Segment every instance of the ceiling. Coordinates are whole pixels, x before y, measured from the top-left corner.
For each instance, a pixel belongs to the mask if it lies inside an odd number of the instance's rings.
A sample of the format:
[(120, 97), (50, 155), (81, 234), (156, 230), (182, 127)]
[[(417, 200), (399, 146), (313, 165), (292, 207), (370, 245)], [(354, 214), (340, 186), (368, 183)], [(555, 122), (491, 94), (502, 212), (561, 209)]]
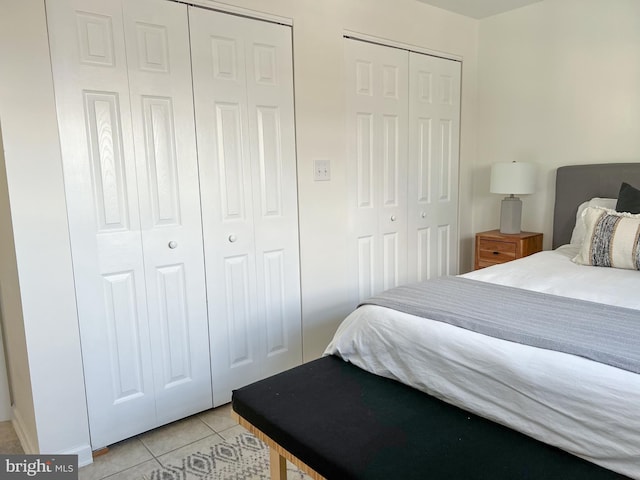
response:
[(418, 1), (473, 18), (480, 19), (522, 7), (531, 4), (536, 3), (543, 0), (418, 0)]

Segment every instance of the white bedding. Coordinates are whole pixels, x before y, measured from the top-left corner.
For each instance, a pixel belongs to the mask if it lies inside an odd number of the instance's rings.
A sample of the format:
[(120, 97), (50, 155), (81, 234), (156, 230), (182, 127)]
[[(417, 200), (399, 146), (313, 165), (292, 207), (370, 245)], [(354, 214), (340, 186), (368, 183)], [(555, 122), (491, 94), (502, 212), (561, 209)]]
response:
[[(368, 305), (356, 309), (341, 325), (325, 354), (334, 354), (370, 372), (398, 380), (456, 405), (520, 431), (612, 470), (640, 479), (640, 375), (568, 354), (532, 347), (490, 337), (450, 325), (375, 306)], [(565, 246), (553, 251), (546, 251), (515, 261), (465, 274), (467, 278), (637, 309), (640, 325), (640, 272), (608, 268), (579, 266), (570, 261), (577, 251), (574, 247)]]

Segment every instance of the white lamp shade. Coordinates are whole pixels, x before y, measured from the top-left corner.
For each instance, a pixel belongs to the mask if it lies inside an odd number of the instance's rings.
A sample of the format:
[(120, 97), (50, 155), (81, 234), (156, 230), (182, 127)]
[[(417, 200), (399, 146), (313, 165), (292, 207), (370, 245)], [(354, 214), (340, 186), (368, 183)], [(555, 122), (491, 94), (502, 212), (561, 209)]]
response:
[(496, 163), (492, 166), (490, 188), (490, 193), (505, 194), (531, 194), (535, 192), (536, 178), (536, 168), (534, 164), (517, 162)]

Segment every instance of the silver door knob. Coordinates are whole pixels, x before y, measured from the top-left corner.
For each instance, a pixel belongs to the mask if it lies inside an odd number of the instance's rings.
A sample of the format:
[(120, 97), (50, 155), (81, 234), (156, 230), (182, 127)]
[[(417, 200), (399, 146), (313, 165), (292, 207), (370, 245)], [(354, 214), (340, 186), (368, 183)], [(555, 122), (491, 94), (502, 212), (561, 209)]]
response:
[(236, 242), (237, 238), (236, 236), (232, 234), (228, 238), (229, 242), (233, 243)]
[(168, 243), (168, 247), (171, 249), (173, 249), (177, 248), (178, 245), (176, 241), (171, 241)]
[(398, 218), (394, 215), (393, 214), (390, 218), (392, 222), (395, 222), (397, 219)]

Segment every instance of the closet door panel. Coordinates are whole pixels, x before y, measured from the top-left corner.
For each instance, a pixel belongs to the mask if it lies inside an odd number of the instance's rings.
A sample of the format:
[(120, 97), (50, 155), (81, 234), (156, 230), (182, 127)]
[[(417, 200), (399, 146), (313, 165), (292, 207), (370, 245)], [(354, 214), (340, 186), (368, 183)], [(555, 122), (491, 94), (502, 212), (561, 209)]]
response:
[(380, 202), (379, 181), (379, 130), (380, 118), (374, 106), (375, 100), (374, 79), (378, 69), (374, 72), (374, 54), (367, 44), (345, 39), (346, 54), (347, 92), (346, 96), (347, 108), (348, 174), (351, 185), (349, 203), (352, 233), (350, 232), (351, 259), (356, 259), (356, 263), (351, 265), (352, 277), (358, 279), (357, 291), (359, 296), (353, 299), (354, 304), (380, 291), (382, 287), (381, 277), (382, 247), (378, 233), (378, 206)]
[(407, 240), (407, 196), (408, 80), (408, 52), (402, 50), (345, 38), (347, 78), (347, 132), (349, 161), (348, 174), (351, 187), (349, 203), (351, 223), (350, 237), (353, 278), (358, 282), (354, 297), (355, 304), (371, 295), (406, 282), (407, 272), (406, 244)]
[(246, 24), (247, 97), (248, 103), (248, 142), (250, 147), (255, 235), (258, 319), (262, 326), (260, 342), (264, 376), (285, 370), (301, 363), (302, 355), (298, 222), (293, 83), (291, 28), (265, 22), (253, 21)]
[(179, 4), (154, 0), (125, 0), (124, 5), (125, 27), (133, 129), (140, 202), (141, 224), (151, 336), (158, 423), (166, 423), (211, 407), (211, 387), (205, 281), (198, 171), (193, 104), (187, 8)]
[(196, 119), (200, 165), (210, 322), (214, 405), (230, 401), (231, 390), (301, 362), (301, 340), (297, 211), (297, 193), (293, 112), (293, 90), (290, 28), (220, 13), (190, 8), (190, 19)]
[(234, 23), (235, 17), (195, 8), (189, 8), (190, 19), (195, 106), (201, 178), (201, 188), (206, 259), (207, 287), (209, 298), (210, 337), (213, 395), (214, 404), (219, 405), (229, 401), (232, 388), (250, 383), (257, 379), (260, 340), (256, 298), (257, 294), (253, 200), (250, 153), (247, 140), (248, 130), (248, 105), (246, 91), (245, 39), (242, 34), (243, 28)]
[(253, 274), (254, 266), (249, 256), (245, 255), (224, 257), (225, 298), (222, 303), (226, 304), (226, 324), (228, 328), (227, 335), (216, 335), (214, 347), (219, 350), (227, 349), (230, 368), (239, 368), (244, 365), (251, 364), (256, 360), (253, 335), (252, 335), (253, 319), (256, 315), (254, 301), (255, 295)]
[(373, 59), (378, 63), (377, 72), (374, 78), (374, 91), (378, 120), (377, 130), (373, 134), (380, 140), (377, 147), (378, 163), (377, 169), (378, 211), (378, 225), (382, 248), (381, 289), (385, 290), (406, 283), (407, 271), (406, 245), (407, 241), (407, 183), (408, 153), (407, 149), (408, 125), (408, 67), (407, 52), (400, 50), (378, 46), (386, 52), (380, 57), (374, 53)]
[(152, 353), (146, 302), (145, 269), (143, 263), (137, 177), (134, 156), (121, 5), (117, 3), (87, 0), (47, 0), (47, 15), (62, 153), (74, 271), (91, 432), (92, 448), (98, 448), (153, 427), (155, 420)]
[(409, 196), (409, 281), (420, 281), (442, 275), (456, 274), (458, 270), (458, 182), (461, 62), (419, 54), (411, 52), (410, 57), (410, 85), (412, 101), (410, 105), (410, 137), (409, 141), (410, 159), (408, 192)]

